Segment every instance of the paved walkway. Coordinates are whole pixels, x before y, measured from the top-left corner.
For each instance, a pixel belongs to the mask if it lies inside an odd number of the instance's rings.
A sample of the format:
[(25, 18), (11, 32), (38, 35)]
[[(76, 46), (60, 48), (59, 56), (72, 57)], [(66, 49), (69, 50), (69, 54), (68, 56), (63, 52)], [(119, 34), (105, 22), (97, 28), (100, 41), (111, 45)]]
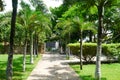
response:
[(37, 65), (31, 73), (27, 80), (80, 80), (78, 76), (70, 66), (66, 63), (67, 61), (65, 59), (65, 55), (55, 54), (43, 54), (43, 56), (42, 60), (39, 61)]

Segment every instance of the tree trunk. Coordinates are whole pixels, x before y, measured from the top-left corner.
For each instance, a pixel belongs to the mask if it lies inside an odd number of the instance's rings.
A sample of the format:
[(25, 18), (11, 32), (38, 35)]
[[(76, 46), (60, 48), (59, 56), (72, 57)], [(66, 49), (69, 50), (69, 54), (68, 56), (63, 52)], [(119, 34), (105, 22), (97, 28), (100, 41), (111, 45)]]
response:
[(93, 41), (94, 40), (93, 42), (96, 43), (96, 36), (94, 35)]
[(33, 43), (33, 50), (34, 58), (36, 58), (36, 54), (35, 49), (36, 51), (35, 43), (36, 45), (35, 40), (34, 38)]
[[(70, 51), (70, 47), (68, 47), (68, 56), (70, 59), (70, 53), (71, 55)], [(69, 31), (69, 39), (68, 43), (70, 43), (71, 39), (70, 38), (71, 35)]]
[(37, 55), (37, 36), (35, 31), (34, 42), (34, 57), (38, 56)]
[(96, 67), (95, 76), (96, 80), (101, 80), (101, 61), (100, 61), (102, 49), (102, 31), (103, 23), (103, 19), (104, 13), (103, 15), (104, 10), (103, 12), (104, 8), (104, 7), (100, 5), (99, 7), (98, 5), (98, 16), (99, 20), (98, 33), (97, 47), (96, 63)]
[(8, 80), (12, 80), (13, 70), (12, 69), (13, 63), (12, 65), (14, 50), (13, 52), (14, 43), (15, 29), (16, 18), (17, 12), (17, 6), (18, 0), (12, 0), (12, 5), (13, 9), (11, 22), (11, 26), (10, 39), (10, 48), (8, 56), (8, 61), (6, 71), (6, 79)]
[(25, 72), (26, 68), (26, 59), (27, 47), (27, 32), (25, 32), (25, 36), (26, 34), (25, 39), (24, 48), (23, 61), (23, 72)]
[(82, 31), (80, 31), (80, 70), (82, 70), (82, 64), (83, 66), (82, 59)]
[(34, 40), (35, 38), (34, 43), (34, 51), (35, 57), (38, 57), (38, 38), (37, 33), (35, 37)]
[(34, 63), (33, 58), (33, 34), (31, 30), (30, 33), (30, 63), (33, 64)]
[(38, 46), (39, 48), (38, 42), (39, 44), (38, 36), (36, 34), (36, 51), (35, 52), (38, 58)]
[(67, 42), (68, 43), (66, 39), (65, 44), (65, 48), (66, 46), (65, 50), (66, 58), (69, 59), (70, 59), (69, 50), (67, 46)]
[(93, 35), (92, 31), (89, 31), (89, 42), (92, 42), (92, 35)]
[(34, 36), (33, 45), (33, 50), (34, 58), (36, 58), (36, 36)]

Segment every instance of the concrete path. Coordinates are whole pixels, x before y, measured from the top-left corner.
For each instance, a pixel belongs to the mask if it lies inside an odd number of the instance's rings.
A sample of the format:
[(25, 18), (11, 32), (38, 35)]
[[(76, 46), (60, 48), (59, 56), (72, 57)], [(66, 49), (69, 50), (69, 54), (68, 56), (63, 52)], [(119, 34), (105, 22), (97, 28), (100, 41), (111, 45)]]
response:
[(78, 75), (76, 74), (72, 68), (70, 68), (70, 66), (66, 63), (65, 56), (66, 55), (54, 54), (43, 54), (42, 60), (39, 61), (37, 65), (31, 73), (27, 80), (80, 80)]

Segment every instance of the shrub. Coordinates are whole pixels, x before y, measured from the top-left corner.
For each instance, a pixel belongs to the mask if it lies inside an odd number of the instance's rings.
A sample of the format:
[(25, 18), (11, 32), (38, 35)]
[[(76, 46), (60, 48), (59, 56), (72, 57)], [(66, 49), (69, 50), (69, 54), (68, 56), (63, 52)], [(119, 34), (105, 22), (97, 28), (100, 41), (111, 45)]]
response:
[(118, 56), (120, 51), (120, 44), (103, 44), (102, 47), (103, 50), (102, 53), (110, 58), (111, 57)]
[[(103, 44), (102, 47), (102, 54), (106, 56), (107, 56), (108, 59), (112, 59), (111, 58), (113, 59), (116, 55), (117, 57), (120, 51), (120, 44)], [(91, 61), (92, 59), (96, 54), (97, 44), (95, 43), (83, 43), (83, 59), (86, 61)], [(80, 51), (80, 44), (78, 43), (70, 43), (72, 44), (68, 44), (68, 48), (69, 46), (72, 53), (73, 54), (79, 56), (79, 51), (80, 53), (79, 49)]]

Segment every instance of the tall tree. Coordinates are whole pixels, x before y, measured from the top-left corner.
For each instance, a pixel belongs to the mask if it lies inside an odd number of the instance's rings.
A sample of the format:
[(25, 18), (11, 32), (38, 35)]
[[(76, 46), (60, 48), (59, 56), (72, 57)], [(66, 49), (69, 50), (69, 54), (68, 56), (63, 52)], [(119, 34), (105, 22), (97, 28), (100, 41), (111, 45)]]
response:
[(104, 24), (103, 20), (104, 22), (104, 17), (105, 7), (110, 7), (116, 5), (118, 2), (118, 0), (113, 0), (115, 1), (111, 0), (93, 0), (95, 1), (91, 0), (85, 0), (85, 3), (87, 4), (85, 4), (87, 8), (93, 7), (96, 6), (97, 7), (98, 15), (97, 13), (98, 17), (98, 27), (97, 42), (97, 48), (96, 61), (96, 65), (95, 76), (96, 80), (101, 80), (101, 61), (100, 61), (102, 50), (102, 40), (103, 34), (104, 30), (103, 32), (104, 28)]
[[(20, 24), (24, 26), (25, 27), (24, 31), (25, 29), (25, 37), (24, 35), (25, 38), (29, 37), (30, 41), (30, 52), (31, 58), (30, 59), (30, 63), (33, 63), (33, 54), (36, 50), (36, 55), (37, 53), (37, 47), (38, 43), (35, 43), (35, 42), (39, 42), (37, 41), (39, 36), (40, 35), (41, 36), (40, 32), (43, 32), (45, 28), (49, 26), (48, 24), (50, 24), (49, 18), (48, 18), (47, 14), (43, 14), (43, 12), (39, 10), (32, 10), (28, 4), (23, 1), (21, 3), (22, 8), (21, 13), (22, 14), (21, 17), (22, 22)], [(33, 47), (33, 43), (34, 45), (36, 44), (36, 46)], [(25, 40), (25, 43), (24, 44), (27, 42)], [(24, 63), (25, 66), (25, 61), (23, 63)], [(28, 33), (29, 35), (30, 36), (27, 35)], [(24, 61), (25, 59), (25, 58), (24, 56)], [(34, 39), (32, 38), (35, 37)], [(24, 39), (26, 40), (28, 39)], [(35, 40), (36, 38), (37, 40)], [(25, 49), (24, 51), (26, 51)], [(25, 55), (25, 53), (23, 54)], [(33, 42), (34, 40), (34, 43)]]
[[(69, 10), (65, 12), (62, 16), (62, 17), (66, 18), (70, 18), (68, 17), (73, 18), (73, 22), (72, 20), (74, 28), (75, 28), (80, 31), (77, 32), (79, 32), (80, 46), (80, 68), (82, 71), (82, 45), (83, 31), (88, 30), (93, 30), (92, 26), (93, 27), (94, 26), (92, 23), (88, 22), (83, 22), (86, 20), (86, 16), (84, 16), (86, 11), (87, 10), (83, 9), (83, 5), (77, 3), (73, 5), (68, 9)], [(95, 32), (95, 29), (94, 30)]]
[[(30, 5), (29, 5), (23, 1), (21, 3), (22, 9), (20, 13), (21, 13), (21, 18), (20, 16), (22, 23), (20, 23), (23, 27), (24, 25), (24, 31), (25, 29), (24, 34), (25, 34), (24, 39), (24, 50), (23, 63), (23, 71), (25, 71), (25, 57), (27, 49), (27, 41), (28, 37), (30, 37), (30, 62), (32, 65), (33, 61), (33, 43), (32, 45), (33, 41), (32, 42), (33, 38), (33, 33), (34, 29), (31, 29), (34, 27), (30, 27), (34, 25), (34, 22), (36, 18), (36, 12), (32, 10), (31, 11)], [(29, 33), (29, 36), (28, 35)]]
[(83, 31), (88, 30), (90, 30), (95, 32), (96, 30), (94, 28), (94, 24), (91, 22), (85, 22), (77, 16), (78, 17), (73, 18), (73, 26), (77, 27), (75, 28), (79, 30), (79, 34), (80, 44), (80, 68), (82, 71), (82, 55), (83, 57), (82, 53), (83, 55), (82, 44), (83, 38), (82, 37), (83, 35)]
[(6, 72), (7, 80), (12, 80), (12, 76), (13, 72), (12, 68), (13, 64), (12, 65), (13, 59), (14, 50), (13, 52), (14, 43), (15, 29), (16, 18), (17, 12), (17, 8), (18, 0), (12, 0), (12, 5), (13, 9), (12, 13), (11, 26), (10, 39), (10, 49), (8, 55), (8, 60)]

